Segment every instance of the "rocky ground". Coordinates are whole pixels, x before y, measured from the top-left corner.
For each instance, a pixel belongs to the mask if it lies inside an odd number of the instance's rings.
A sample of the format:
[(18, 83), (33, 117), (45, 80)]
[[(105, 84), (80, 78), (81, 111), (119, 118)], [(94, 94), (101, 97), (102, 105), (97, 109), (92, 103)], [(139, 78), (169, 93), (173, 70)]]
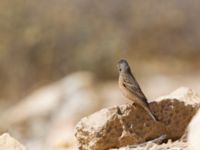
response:
[[(76, 137), (78, 141), (78, 145), (80, 150), (102, 150), (111, 148), (128, 149), (149, 149), (154, 150), (167, 148), (172, 149), (175, 147), (182, 149), (186, 148), (187, 143), (183, 141), (185, 139), (180, 140), (185, 133), (188, 125), (198, 109), (199, 109), (200, 99), (196, 93), (191, 90), (187, 88), (180, 88), (174, 92), (170, 95), (159, 98), (155, 101), (150, 103), (150, 107), (152, 111), (156, 117), (159, 121), (155, 122), (141, 109), (129, 104), (120, 105), (104, 109), (89, 116), (84, 118), (77, 124), (76, 129)], [(167, 143), (160, 145), (153, 144), (152, 142), (142, 146), (134, 146), (136, 148), (130, 148), (133, 146), (130, 146), (123, 148), (119, 148), (132, 144), (138, 144), (143, 143), (147, 141), (155, 139), (162, 135), (166, 136)], [(173, 140), (174, 142), (170, 142)]]
[[(9, 108), (4, 110), (0, 115), (1, 120), (0, 127), (0, 133), (8, 132), (15, 137), (22, 143), (30, 150), (57, 149), (76, 149), (74, 134), (74, 127), (81, 118), (90, 114), (102, 108), (116, 104), (123, 103), (123, 99), (121, 95), (117, 92), (118, 88), (111, 83), (105, 85), (98, 84), (93, 74), (86, 72), (79, 72), (68, 76), (65, 78), (57, 82), (50, 85), (37, 90), (30, 95), (26, 97), (19, 103)], [(105, 92), (109, 89), (109, 93)]]
[[(0, 145), (6, 150), (14, 143), (14, 138), (21, 142), (24, 146), (16, 142), (15, 146), (16, 150), (26, 149), (31, 150), (41, 150), (45, 149), (50, 150), (67, 150), (75, 149), (86, 146), (84, 149), (99, 149), (97, 150), (112, 148), (123, 150), (128, 149), (150, 150), (165, 149), (188, 149), (188, 146), (194, 145), (195, 137), (194, 135), (199, 133), (191, 129), (196, 128), (196, 121), (190, 125), (189, 131), (189, 135), (184, 138), (180, 139), (197, 110), (200, 99), (197, 93), (190, 89), (182, 87), (167, 95), (163, 96), (151, 101), (151, 108), (155, 114), (160, 120), (161, 123), (154, 124), (149, 116), (145, 114), (142, 110), (133, 108), (124, 97), (120, 93), (116, 82), (101, 83), (95, 79), (94, 75), (88, 72), (81, 72), (70, 75), (55, 83), (37, 90), (25, 98), (19, 103), (2, 112), (0, 116), (1, 120), (0, 127), (0, 133), (2, 134), (0, 138)], [(153, 97), (161, 95), (164, 88), (167, 92), (174, 87), (164, 86), (156, 89), (154, 85), (149, 89), (147, 85), (158, 82), (163, 86), (167, 79), (158, 78), (146, 84), (144, 91), (147, 93), (155, 88), (158, 93), (150, 96)], [(168, 139), (166, 143), (161, 144), (157, 144), (150, 142), (143, 145), (132, 145), (152, 140), (164, 133), (168, 135)], [(84, 146), (83, 141), (89, 134), (92, 142), (89, 146), (93, 146), (97, 148), (89, 148), (86, 141)], [(101, 137), (105, 135), (99, 144), (94, 141)], [(83, 129), (87, 130), (88, 135), (82, 134)], [(105, 143), (105, 139), (110, 141), (110, 146)], [(179, 85), (179, 82), (173, 82), (173, 85)], [(136, 116), (139, 112), (140, 117)], [(75, 139), (74, 133), (78, 139)], [(112, 126), (114, 122), (115, 127)], [(10, 135), (2, 133), (9, 133)], [(90, 116), (85, 118), (85, 116)]]

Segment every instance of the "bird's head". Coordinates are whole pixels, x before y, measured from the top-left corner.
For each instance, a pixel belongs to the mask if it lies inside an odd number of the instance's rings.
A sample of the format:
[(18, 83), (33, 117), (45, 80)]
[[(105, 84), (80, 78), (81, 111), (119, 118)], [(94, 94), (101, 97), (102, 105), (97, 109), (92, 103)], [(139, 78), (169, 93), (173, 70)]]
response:
[(130, 71), (130, 68), (128, 63), (127, 60), (123, 59), (120, 59), (117, 64), (118, 71), (121, 72), (126, 72)]

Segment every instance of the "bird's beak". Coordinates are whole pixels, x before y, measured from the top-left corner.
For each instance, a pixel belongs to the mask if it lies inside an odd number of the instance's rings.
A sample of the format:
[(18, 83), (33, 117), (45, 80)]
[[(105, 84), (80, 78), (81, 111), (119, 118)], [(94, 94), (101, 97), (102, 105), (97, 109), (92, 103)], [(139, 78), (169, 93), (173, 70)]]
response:
[(121, 72), (120, 64), (117, 64), (118, 73), (119, 72)]

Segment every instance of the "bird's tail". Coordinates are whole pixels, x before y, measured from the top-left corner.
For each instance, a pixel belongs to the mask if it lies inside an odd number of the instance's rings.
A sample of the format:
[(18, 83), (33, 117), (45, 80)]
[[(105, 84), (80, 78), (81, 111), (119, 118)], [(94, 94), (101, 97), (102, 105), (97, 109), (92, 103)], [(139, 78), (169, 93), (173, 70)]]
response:
[(142, 107), (145, 109), (145, 110), (151, 117), (154, 121), (158, 121), (156, 117), (154, 116), (150, 110), (151, 109), (147, 106)]

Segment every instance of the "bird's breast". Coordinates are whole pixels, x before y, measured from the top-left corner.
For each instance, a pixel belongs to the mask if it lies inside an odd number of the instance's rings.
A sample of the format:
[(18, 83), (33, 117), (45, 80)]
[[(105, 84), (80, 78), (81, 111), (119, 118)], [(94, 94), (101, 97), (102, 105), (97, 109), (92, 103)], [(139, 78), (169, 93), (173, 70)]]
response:
[(122, 94), (130, 100), (135, 101), (136, 98), (137, 100), (137, 97), (125, 87), (123, 81), (121, 77), (119, 77), (119, 84), (118, 82), (119, 86), (120, 90), (121, 90)]

